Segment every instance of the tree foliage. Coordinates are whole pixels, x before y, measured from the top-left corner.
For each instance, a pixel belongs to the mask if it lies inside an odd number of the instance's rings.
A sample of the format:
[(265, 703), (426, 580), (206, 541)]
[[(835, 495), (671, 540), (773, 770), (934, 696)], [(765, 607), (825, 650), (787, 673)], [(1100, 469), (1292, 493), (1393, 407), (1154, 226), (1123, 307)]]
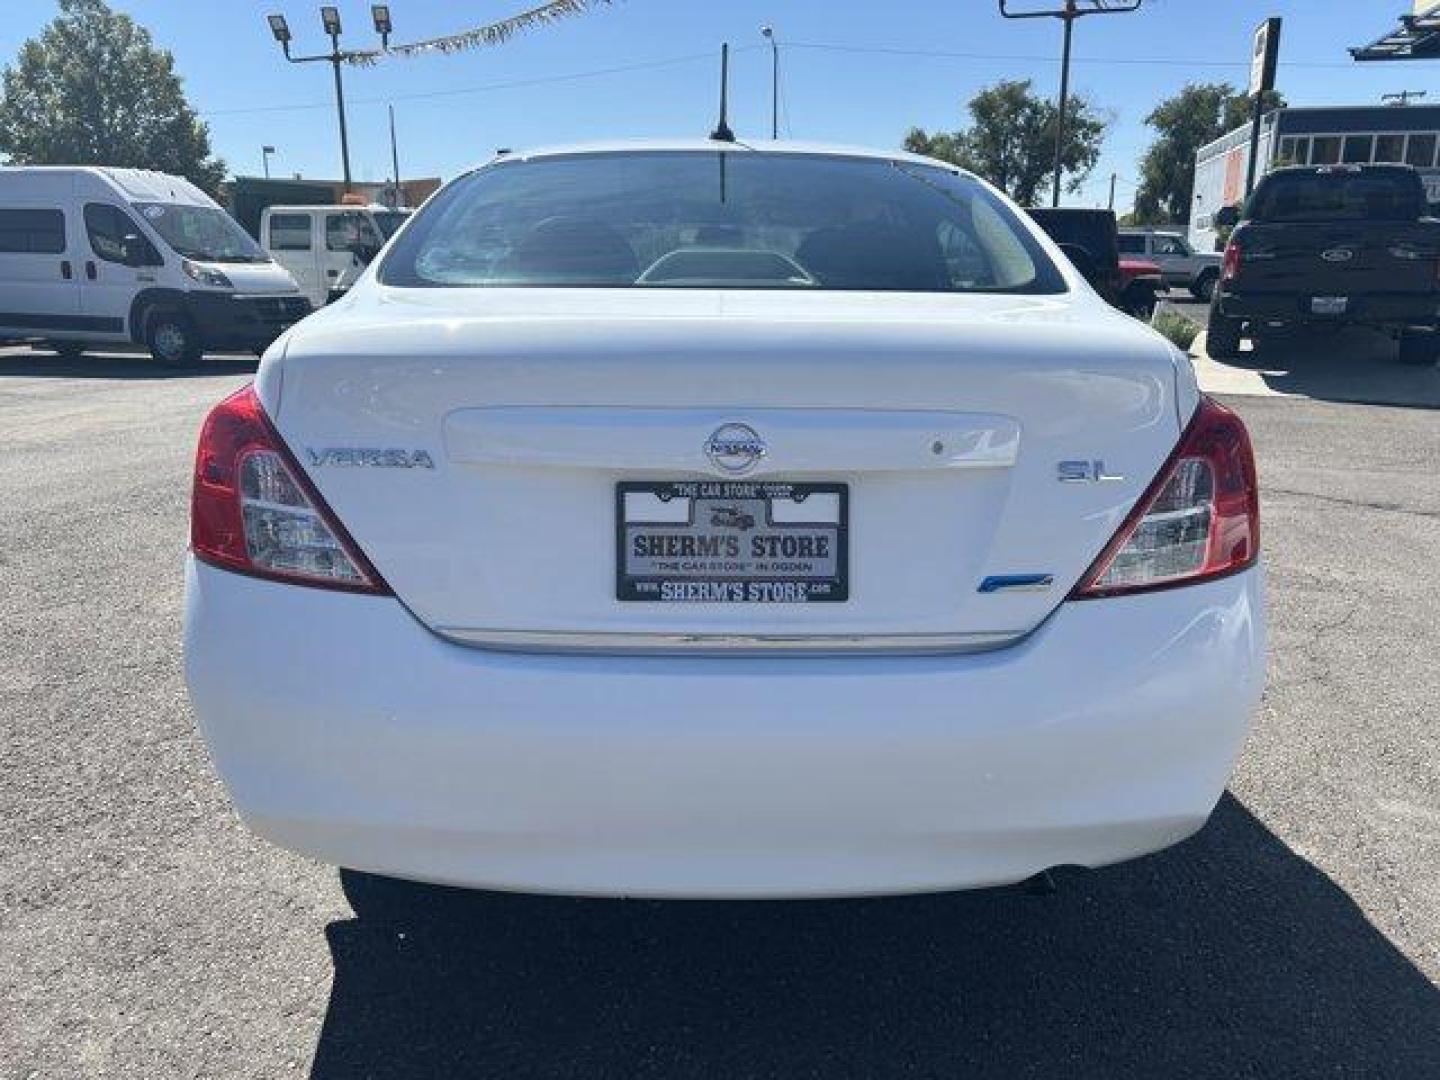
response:
[[(1140, 163), (1140, 181), (1134, 213), (1138, 223), (1188, 225), (1195, 172), (1195, 155), (1200, 148), (1250, 120), (1251, 100), (1228, 83), (1192, 83), (1158, 105), (1145, 119), (1158, 134)], [(1273, 92), (1266, 102), (1266, 109), (1283, 107), (1284, 99)]]
[[(1004, 80), (979, 92), (968, 104), (970, 127), (953, 132), (930, 132), (913, 127), (904, 140), (905, 149), (959, 164), (995, 184), (1023, 205), (1034, 205), (1053, 181), (1057, 112), (1056, 104), (1033, 94), (1031, 80)], [(1067, 104), (1066, 135), (1062, 157), (1067, 191), (1078, 191), (1098, 160), (1107, 122), (1086, 98), (1076, 95)]]
[(208, 129), (187, 102), (170, 53), (153, 45), (150, 33), (127, 16), (112, 11), (103, 0), (60, 0), (58, 17), (21, 47), (16, 61), (0, 74), (0, 148), (14, 164), (90, 164), (153, 169), (184, 176), (213, 194), (226, 173), (224, 162), (212, 157)]

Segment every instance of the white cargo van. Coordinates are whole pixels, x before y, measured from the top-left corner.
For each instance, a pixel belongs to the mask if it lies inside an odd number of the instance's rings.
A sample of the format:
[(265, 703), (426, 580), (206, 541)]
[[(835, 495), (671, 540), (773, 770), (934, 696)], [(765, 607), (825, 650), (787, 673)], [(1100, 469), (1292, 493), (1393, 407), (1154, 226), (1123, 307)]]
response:
[(278, 205), (267, 207), (261, 214), (260, 242), (274, 259), (291, 273), (308, 299), (318, 308), (343, 294), (413, 211), (379, 206), (334, 206)]
[(207, 348), (259, 351), (313, 309), (289, 273), (273, 261), (218, 204), (185, 179), (151, 171), (100, 167), (0, 167), (0, 338), (43, 338), (66, 356), (111, 343), (145, 344), (157, 359), (171, 363), (195, 361)]

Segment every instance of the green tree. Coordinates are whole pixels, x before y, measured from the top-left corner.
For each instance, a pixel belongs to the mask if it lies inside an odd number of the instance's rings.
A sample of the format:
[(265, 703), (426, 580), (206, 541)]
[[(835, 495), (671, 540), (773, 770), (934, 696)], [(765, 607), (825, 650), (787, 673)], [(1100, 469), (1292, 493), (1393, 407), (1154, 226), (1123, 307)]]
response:
[[(1004, 80), (979, 92), (968, 104), (971, 126), (960, 131), (931, 133), (913, 127), (904, 140), (904, 148), (964, 166), (999, 187), (1023, 205), (1034, 205), (1053, 182), (1057, 111), (1056, 104), (1033, 94), (1031, 80)], [(1067, 191), (1078, 191), (1098, 161), (1107, 122), (1083, 96), (1072, 96), (1067, 104), (1066, 135), (1062, 157)]]
[(89, 164), (147, 168), (185, 176), (207, 191), (215, 192), (226, 171), (224, 162), (212, 157), (208, 129), (186, 101), (170, 52), (154, 47), (150, 33), (127, 16), (113, 12), (103, 0), (60, 0), (58, 17), (21, 47), (16, 61), (0, 74), (0, 150), (15, 164)]
[[(1158, 134), (1140, 162), (1140, 182), (1135, 205), (1136, 221), (1149, 225), (1168, 223), (1188, 226), (1195, 171), (1195, 155), (1200, 148), (1250, 120), (1251, 100), (1227, 83), (1187, 84), (1179, 93), (1159, 104), (1145, 119)], [(1284, 107), (1284, 98), (1272, 92), (1266, 103), (1267, 108)]]

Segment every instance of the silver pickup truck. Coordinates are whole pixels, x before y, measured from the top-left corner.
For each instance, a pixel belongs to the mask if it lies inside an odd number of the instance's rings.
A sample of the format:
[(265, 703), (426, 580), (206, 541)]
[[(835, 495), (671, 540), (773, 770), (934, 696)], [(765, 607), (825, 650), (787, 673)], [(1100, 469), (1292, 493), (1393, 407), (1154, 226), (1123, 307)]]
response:
[(1144, 256), (1154, 262), (1160, 267), (1165, 285), (1169, 288), (1181, 287), (1189, 290), (1198, 300), (1209, 302), (1220, 274), (1222, 258), (1219, 254), (1195, 252), (1184, 237), (1177, 233), (1147, 230), (1122, 230), (1119, 235), (1119, 250), (1122, 255)]

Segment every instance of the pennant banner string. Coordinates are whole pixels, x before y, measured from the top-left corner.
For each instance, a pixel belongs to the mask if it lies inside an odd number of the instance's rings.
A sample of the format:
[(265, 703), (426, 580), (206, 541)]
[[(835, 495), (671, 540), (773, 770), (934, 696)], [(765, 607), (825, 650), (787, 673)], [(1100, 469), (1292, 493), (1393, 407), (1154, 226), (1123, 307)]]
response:
[(600, 4), (610, 4), (613, 0), (551, 0), (504, 20), (454, 34), (383, 49), (345, 52), (341, 55), (347, 63), (358, 66), (371, 66), (388, 57), (398, 56), (407, 57), (431, 54), (446, 54), (503, 44), (517, 34), (539, 28), (558, 21), (581, 14)]

